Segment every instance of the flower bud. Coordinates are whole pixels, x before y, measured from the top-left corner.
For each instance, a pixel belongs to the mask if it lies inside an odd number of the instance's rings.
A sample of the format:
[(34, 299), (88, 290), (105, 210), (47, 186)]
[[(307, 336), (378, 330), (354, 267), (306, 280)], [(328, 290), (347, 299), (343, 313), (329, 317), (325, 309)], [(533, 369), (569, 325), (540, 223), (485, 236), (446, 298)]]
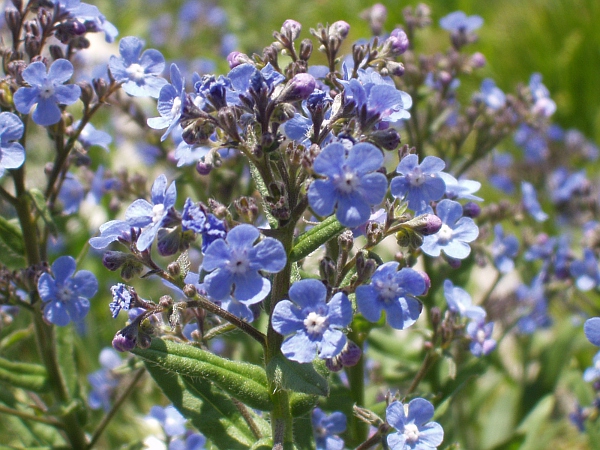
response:
[(238, 51), (232, 51), (227, 57), (227, 61), (229, 65), (230, 69), (232, 69), (242, 64), (246, 63), (250, 63), (252, 62), (250, 58), (245, 54)]
[(405, 69), (404, 65), (402, 63), (393, 61), (386, 61), (386, 68), (389, 74), (395, 76), (400, 76), (404, 75)]
[(386, 150), (393, 150), (398, 147), (401, 141), (399, 133), (395, 129), (391, 128), (386, 128), (388, 129), (378, 130), (370, 134), (370, 140), (377, 146)]
[(167, 265), (167, 270), (170, 275), (176, 277), (180, 275), (181, 273), (181, 267), (179, 263), (180, 262), (175, 261)]
[(213, 168), (212, 164), (206, 163), (205, 162), (201, 160), (197, 162), (196, 167), (196, 171), (201, 175), (209, 175)]
[(186, 284), (183, 289), (184, 295), (189, 298), (193, 298), (197, 293), (197, 289), (196, 289), (195, 285), (191, 284)]
[(133, 350), (136, 347), (138, 335), (138, 323), (134, 323), (130, 325), (117, 332), (113, 339), (112, 345), (114, 349), (120, 352), (125, 352)]
[(281, 28), (280, 33), (285, 36), (292, 41), (296, 40), (299, 37), (302, 27), (300, 23), (291, 19), (287, 19), (283, 24)]
[(422, 278), (424, 279), (426, 288), (425, 287), (425, 291), (421, 294), (419, 295), (427, 295), (428, 292), (431, 287), (431, 280), (429, 276), (426, 272), (418, 270), (417, 271)]
[(409, 47), (409, 42), (407, 34), (400, 28), (395, 28), (392, 32), (386, 43), (391, 46), (390, 47), (391, 52), (395, 55), (400, 55), (404, 53)]
[(313, 49), (313, 44), (311, 40), (307, 38), (308, 39), (303, 39), (300, 45), (299, 58), (304, 61), (307, 61), (310, 57), (312, 53)]
[(467, 202), (463, 207), (463, 214), (465, 217), (476, 218), (481, 214), (481, 208), (477, 203), (471, 202)]
[(299, 73), (292, 78), (281, 92), (277, 99), (277, 102), (290, 102), (307, 99), (314, 90), (316, 86), (316, 82), (313, 76), (307, 73)]
[(357, 344), (352, 341), (348, 340), (339, 357), (341, 361), (344, 366), (349, 367), (356, 365), (359, 361), (362, 355), (362, 350)]
[(106, 251), (103, 256), (102, 263), (107, 269), (111, 271), (115, 271), (119, 269), (128, 259), (128, 255), (125, 253), (117, 251)]
[(441, 228), (443, 223), (439, 217), (433, 214), (425, 214), (418, 216), (403, 224), (406, 227), (410, 228), (424, 236), (432, 235), (438, 232)]
[(340, 372), (344, 367), (339, 356), (339, 355), (332, 358), (329, 358), (325, 360), (325, 364), (328, 370), (332, 372)]
[(485, 66), (486, 64), (486, 60), (485, 56), (481, 53), (479, 52), (475, 52), (471, 57), (471, 63), (474, 68), (481, 68)]
[(330, 26), (328, 31), (329, 35), (338, 38), (342, 40), (347, 37), (350, 29), (350, 25), (346, 22), (341, 20), (335, 22)]

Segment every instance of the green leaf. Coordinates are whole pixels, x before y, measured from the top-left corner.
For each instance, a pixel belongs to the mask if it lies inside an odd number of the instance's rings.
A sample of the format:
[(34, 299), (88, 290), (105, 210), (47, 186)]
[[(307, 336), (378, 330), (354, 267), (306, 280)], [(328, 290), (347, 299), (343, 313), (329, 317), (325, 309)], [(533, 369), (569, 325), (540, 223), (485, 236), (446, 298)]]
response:
[(47, 372), (43, 366), (35, 364), (13, 362), (0, 357), (0, 381), (10, 384), (13, 386), (36, 392), (45, 392), (49, 389)]
[[(16, 222), (12, 221), (0, 216), (0, 238), (3, 244), (3, 249), (14, 256), (23, 258), (25, 250), (22, 231)], [(6, 257), (11, 255), (2, 255)]]
[(296, 392), (292, 392), (290, 396), (290, 403), (291, 413), (293, 417), (298, 417), (303, 415), (310, 411), (317, 405), (318, 399), (318, 395), (313, 395)]
[(290, 360), (279, 354), (272, 358), (267, 367), (267, 372), (271, 380), (273, 380), (278, 387), (296, 392), (323, 396), (327, 396), (329, 392), (329, 388), (327, 380), (316, 371), (313, 365), (309, 363), (303, 364)]
[(271, 450), (273, 447), (273, 442), (272, 438), (263, 438), (259, 440), (249, 449), (252, 450)]
[(77, 372), (74, 355), (74, 332), (73, 325), (72, 324), (62, 327), (54, 327), (56, 335), (56, 344), (57, 356), (62, 374), (65, 380), (68, 391), (72, 398), (79, 396), (79, 390)]
[(295, 262), (307, 256), (324, 244), (341, 233), (345, 228), (336, 218), (335, 216), (330, 216), (322, 222), (317, 225), (306, 232), (299, 236), (295, 243), (289, 256), (290, 261)]
[(192, 346), (153, 338), (151, 345), (148, 349), (135, 348), (132, 352), (147, 361), (152, 362), (169, 371), (190, 377), (198, 377), (212, 381), (219, 387), (238, 400), (253, 408), (267, 412), (273, 408), (269, 394), (266, 373), (261, 367), (246, 363), (229, 360)]
[(34, 205), (40, 216), (45, 223), (48, 229), (52, 236), (56, 237), (58, 235), (57, 228), (53, 220), (50, 210), (48, 209), (44, 195), (39, 189), (32, 189), (28, 191), (29, 195), (32, 200)]
[[(146, 368), (156, 382), (180, 413), (185, 417), (218, 448), (227, 450), (248, 449), (258, 440), (232, 401), (222, 390), (203, 378), (193, 378), (176, 374), (149, 362), (145, 362)], [(259, 425), (259, 429), (268, 429), (268, 424), (258, 416), (254, 416), (255, 423), (264, 422), (266, 423)]]
[(268, 222), (271, 228), (274, 229), (278, 228), (279, 224), (277, 219), (272, 215), (265, 201), (269, 194), (267, 187), (264, 182), (258, 170), (254, 164), (250, 163), (249, 164), (251, 175), (258, 191), (259, 191), (263, 205), (263, 210), (265, 213)]

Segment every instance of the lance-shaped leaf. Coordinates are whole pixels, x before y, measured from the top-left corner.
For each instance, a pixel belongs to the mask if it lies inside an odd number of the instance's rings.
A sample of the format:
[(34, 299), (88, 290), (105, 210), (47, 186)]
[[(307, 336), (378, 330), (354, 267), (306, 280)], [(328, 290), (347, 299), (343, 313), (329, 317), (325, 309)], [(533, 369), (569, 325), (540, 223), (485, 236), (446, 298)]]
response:
[(230, 398), (220, 389), (209, 381), (202, 378), (193, 378), (176, 374), (147, 361), (145, 364), (147, 369), (156, 382), (180, 413), (185, 417), (218, 448), (226, 450), (248, 449), (258, 440), (271, 431), (269, 425), (265, 420), (250, 412), (255, 428), (260, 434), (256, 436), (252, 430)]
[(317, 225), (306, 232), (299, 236), (295, 243), (289, 256), (290, 262), (295, 262), (307, 256), (324, 244), (341, 233), (345, 228), (336, 218), (335, 216), (330, 216), (322, 222)]
[(279, 354), (272, 358), (267, 367), (270, 377), (278, 387), (296, 392), (315, 395), (327, 396), (329, 392), (328, 381), (316, 371), (313, 364), (308, 363), (302, 364), (287, 359), (283, 355)]
[(7, 383), (13, 386), (37, 392), (46, 392), (49, 388), (47, 372), (43, 366), (35, 364), (17, 362), (13, 362), (0, 357), (0, 381)]
[(148, 349), (135, 348), (132, 352), (147, 361), (155, 364), (169, 371), (189, 377), (197, 377), (210, 380), (226, 392), (246, 405), (259, 410), (268, 411), (273, 408), (269, 394), (266, 373), (261, 367), (247, 363), (231, 361), (208, 352), (188, 345), (153, 338), (151, 345)]

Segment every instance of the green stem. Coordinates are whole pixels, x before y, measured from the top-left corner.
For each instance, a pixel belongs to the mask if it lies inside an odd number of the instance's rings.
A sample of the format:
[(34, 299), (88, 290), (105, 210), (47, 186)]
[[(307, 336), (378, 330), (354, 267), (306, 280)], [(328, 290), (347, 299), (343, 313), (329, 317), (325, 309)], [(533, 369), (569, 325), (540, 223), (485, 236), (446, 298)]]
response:
[[(365, 359), (363, 354), (356, 365), (345, 369), (347, 375), (350, 388), (350, 394), (354, 404), (363, 407), (365, 404)], [(350, 429), (351, 437), (354, 442), (362, 442), (366, 440), (368, 436), (368, 425), (353, 414), (350, 419)], [(349, 335), (349, 339), (354, 342), (363, 349), (366, 336), (359, 335), (356, 331), (352, 331)]]

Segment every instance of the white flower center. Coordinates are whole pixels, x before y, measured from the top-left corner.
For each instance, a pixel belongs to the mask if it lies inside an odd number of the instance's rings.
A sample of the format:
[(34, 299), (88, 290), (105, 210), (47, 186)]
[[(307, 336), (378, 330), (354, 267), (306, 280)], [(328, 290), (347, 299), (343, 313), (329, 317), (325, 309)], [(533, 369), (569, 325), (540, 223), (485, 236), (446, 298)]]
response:
[(374, 283), (375, 287), (379, 294), (384, 300), (389, 301), (393, 300), (397, 298), (399, 293), (399, 287), (397, 283), (391, 280), (379, 280)]
[(476, 341), (482, 344), (485, 342), (486, 338), (486, 334), (484, 330), (482, 329), (478, 329), (476, 335)]
[(231, 258), (227, 266), (230, 272), (234, 274), (243, 274), (247, 272), (249, 268), (250, 262), (246, 253), (246, 251), (240, 252), (233, 251)]
[(304, 320), (304, 325), (306, 330), (309, 335), (322, 335), (328, 326), (328, 322), (327, 317), (322, 316), (314, 312), (310, 312)]
[(406, 176), (411, 186), (416, 187), (418, 187), (422, 185), (426, 180), (426, 175), (422, 173), (421, 169), (419, 167), (415, 167), (412, 172), (408, 173)]
[(173, 102), (173, 105), (171, 109), (170, 115), (171, 119), (176, 117), (180, 114), (181, 108), (181, 99), (180, 97), (176, 97)]
[(419, 436), (419, 432), (418, 427), (413, 423), (411, 423), (404, 426), (404, 433), (406, 437), (407, 442), (412, 443), (416, 442), (418, 440)]
[(345, 194), (349, 194), (355, 191), (358, 187), (360, 183), (360, 179), (355, 172), (349, 170), (348, 171), (344, 171), (343, 175), (334, 178), (334, 183), (338, 191)]
[(47, 99), (53, 96), (55, 92), (55, 88), (52, 82), (46, 79), (40, 88), (40, 92), (39, 94), (43, 99)]
[(446, 224), (442, 224), (441, 228), (440, 229), (437, 234), (439, 244), (445, 244), (452, 240), (453, 234), (453, 230)]
[(63, 302), (67, 302), (71, 300), (73, 296), (73, 292), (68, 285), (64, 285), (57, 289), (57, 296), (59, 300)]
[(153, 206), (152, 211), (152, 220), (153, 224), (155, 224), (163, 218), (164, 214), (165, 208), (163, 204), (157, 204)]
[(140, 64), (134, 63), (127, 68), (126, 71), (129, 76), (130, 79), (136, 82), (138, 82), (144, 79), (145, 75), (145, 70)]

